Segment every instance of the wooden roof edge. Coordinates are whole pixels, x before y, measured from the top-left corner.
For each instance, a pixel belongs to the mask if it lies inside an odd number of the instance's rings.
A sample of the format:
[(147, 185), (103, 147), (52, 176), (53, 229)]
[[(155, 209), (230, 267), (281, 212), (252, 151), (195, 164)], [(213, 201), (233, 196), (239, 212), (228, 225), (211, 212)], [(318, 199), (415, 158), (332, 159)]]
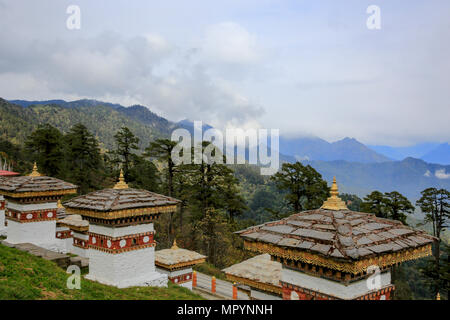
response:
[[(324, 267), (329, 267), (333, 265), (340, 267), (343, 271), (356, 274), (361, 272), (361, 268), (357, 269), (357, 265), (363, 265), (368, 264), (366, 267), (370, 265), (377, 264), (375, 260), (378, 260), (384, 266), (388, 266), (407, 261), (418, 259), (432, 254), (431, 249), (432, 243), (428, 243), (414, 247), (405, 248), (395, 252), (390, 251), (378, 254), (372, 254), (355, 259), (349, 256), (342, 258), (334, 257), (306, 249), (278, 246), (279, 245), (259, 241), (254, 239), (251, 241), (244, 238), (244, 247), (249, 250), (254, 252), (265, 253), (279, 257), (292, 259), (306, 262)], [(354, 272), (353, 269), (358, 270), (358, 272)], [(310, 262), (314, 260), (316, 263)], [(263, 249), (260, 247), (266, 247)]]

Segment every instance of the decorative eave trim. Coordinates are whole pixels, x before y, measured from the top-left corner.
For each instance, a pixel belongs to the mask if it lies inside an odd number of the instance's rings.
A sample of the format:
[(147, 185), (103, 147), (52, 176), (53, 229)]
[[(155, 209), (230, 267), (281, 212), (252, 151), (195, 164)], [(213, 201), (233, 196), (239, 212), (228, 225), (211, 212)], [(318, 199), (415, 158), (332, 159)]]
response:
[(73, 194), (77, 192), (77, 188), (73, 189), (57, 190), (50, 191), (28, 192), (11, 192), (0, 190), (0, 194), (1, 194), (7, 197), (14, 198), (31, 198), (35, 197), (52, 196), (60, 196), (68, 194)]
[(150, 243), (141, 245), (137, 245), (132, 247), (127, 247), (119, 249), (112, 249), (101, 247), (95, 246), (97, 245), (88, 244), (87, 247), (91, 250), (95, 250), (100, 251), (111, 254), (120, 254), (126, 252), (138, 250), (147, 248), (154, 247), (156, 246), (156, 242), (152, 242)]
[(357, 274), (366, 272), (369, 266), (376, 265), (381, 268), (390, 266), (395, 264), (428, 256), (432, 254), (432, 247), (431, 243), (415, 248), (404, 250), (398, 252), (378, 255), (379, 256), (365, 258), (351, 262), (339, 261), (316, 254), (305, 251), (284, 248), (274, 245), (266, 243), (244, 240), (244, 244), (245, 248), (253, 252), (266, 253), (270, 254), (270, 255), (303, 262), (309, 264), (316, 265), (352, 274)]
[(98, 211), (66, 207), (66, 213), (77, 214), (84, 216), (96, 218), (109, 220), (123, 218), (153, 214), (165, 213), (176, 212), (177, 208), (177, 205), (170, 205), (168, 206), (162, 206), (142, 208), (130, 209), (111, 211)]
[(191, 267), (191, 266), (205, 262), (206, 258), (200, 258), (202, 259), (198, 259), (179, 263), (168, 265), (160, 262), (155, 259), (155, 265), (164, 269), (169, 270), (173, 270), (182, 268), (187, 267)]
[(373, 300), (375, 297), (389, 293), (395, 290), (395, 285), (389, 284), (379, 289), (376, 289), (359, 296), (356, 296), (350, 299), (346, 299), (333, 295), (324, 293), (310, 289), (304, 288), (300, 286), (289, 283), (282, 281), (280, 281), (282, 288), (292, 291), (300, 292), (311, 296), (315, 298), (331, 300)]
[(273, 285), (274, 284), (265, 283), (241, 277), (226, 273), (226, 278), (231, 281), (250, 286), (251, 287), (265, 291), (274, 293), (280, 296), (282, 295), (282, 287)]

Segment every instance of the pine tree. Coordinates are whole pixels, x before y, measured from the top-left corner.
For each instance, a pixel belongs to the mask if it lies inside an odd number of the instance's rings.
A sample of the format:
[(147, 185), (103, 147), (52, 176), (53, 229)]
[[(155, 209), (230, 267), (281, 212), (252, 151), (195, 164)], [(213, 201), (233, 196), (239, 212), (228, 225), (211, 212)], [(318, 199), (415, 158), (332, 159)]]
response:
[(410, 214), (414, 212), (414, 207), (408, 199), (397, 191), (392, 191), (384, 194), (384, 201), (387, 210), (388, 218), (399, 221), (406, 225), (406, 214)]
[(376, 215), (378, 217), (384, 218), (388, 218), (388, 214), (387, 210), (383, 193), (382, 193), (378, 191), (374, 191), (362, 199), (364, 200), (363, 201), (361, 205), (361, 209), (363, 212), (372, 213)]
[(62, 161), (64, 157), (63, 150), (63, 145), (62, 141), (63, 137), (62, 133), (56, 128), (48, 124), (39, 126), (35, 131), (33, 131), (26, 141), (26, 149), (31, 154), (31, 158), (37, 162), (40, 172), (52, 176), (59, 176), (62, 168)]
[(165, 162), (167, 169), (167, 196), (173, 196), (174, 187), (173, 184), (173, 179), (175, 171), (175, 165), (172, 159), (172, 152), (173, 148), (177, 145), (177, 142), (166, 139), (159, 139), (150, 143), (149, 147), (147, 147), (145, 151), (144, 156), (149, 157), (154, 157), (159, 160)]
[(128, 182), (129, 178), (129, 171), (133, 158), (133, 154), (134, 156), (133, 150), (138, 150), (139, 138), (134, 135), (127, 127), (122, 127), (117, 133), (114, 137), (116, 141), (117, 148), (114, 153), (119, 157), (119, 161), (121, 162), (124, 173), (125, 178)]
[(291, 205), (295, 213), (306, 210), (319, 208), (329, 195), (329, 189), (326, 182), (322, 178), (321, 174), (309, 165), (305, 166), (298, 162), (293, 164), (289, 163), (283, 163), (281, 170), (271, 177), (279, 189), (288, 191), (285, 198)]
[(78, 185), (82, 194), (86, 193), (99, 186), (96, 182), (101, 171), (102, 163), (99, 146), (97, 141), (94, 137), (83, 124), (77, 124), (71, 128), (64, 138), (65, 146), (65, 155), (67, 175), (70, 181)]
[(441, 233), (447, 228), (450, 215), (450, 192), (444, 189), (428, 188), (421, 192), (422, 196), (416, 203), (426, 215), (425, 218), (425, 222), (429, 222), (432, 224), (433, 234), (437, 239), (437, 243), (435, 244), (433, 253), (434, 259), (434, 270), (428, 270), (424, 272), (434, 282), (434, 291), (436, 295), (438, 293), (443, 283), (440, 279), (441, 261), (441, 255), (440, 251), (441, 245)]

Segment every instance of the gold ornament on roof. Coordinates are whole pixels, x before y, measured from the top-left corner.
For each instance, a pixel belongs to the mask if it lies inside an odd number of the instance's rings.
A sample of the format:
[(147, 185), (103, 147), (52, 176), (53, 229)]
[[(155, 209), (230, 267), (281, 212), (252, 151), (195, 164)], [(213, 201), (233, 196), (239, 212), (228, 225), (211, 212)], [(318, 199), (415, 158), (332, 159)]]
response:
[(175, 250), (180, 248), (177, 246), (176, 240), (175, 238), (172, 246), (171, 249)]
[(115, 185), (113, 188), (116, 189), (127, 189), (128, 187), (127, 183), (125, 181), (123, 173), (123, 171), (121, 168), (120, 173), (119, 180)]
[(334, 178), (333, 176), (333, 182), (330, 193), (331, 195), (323, 204), (321, 208), (321, 209), (336, 210), (348, 210), (348, 209), (344, 201), (338, 197), (338, 189), (335, 176)]
[(436, 300), (441, 300), (439, 292), (438, 291), (436, 298)]
[(65, 208), (64, 207), (61, 202), (61, 200), (58, 200), (57, 203), (57, 208), (61, 209)]
[(37, 165), (35, 161), (34, 163), (32, 173), (29, 174), (29, 176), (34, 177), (38, 177), (42, 175), (38, 172), (38, 170)]

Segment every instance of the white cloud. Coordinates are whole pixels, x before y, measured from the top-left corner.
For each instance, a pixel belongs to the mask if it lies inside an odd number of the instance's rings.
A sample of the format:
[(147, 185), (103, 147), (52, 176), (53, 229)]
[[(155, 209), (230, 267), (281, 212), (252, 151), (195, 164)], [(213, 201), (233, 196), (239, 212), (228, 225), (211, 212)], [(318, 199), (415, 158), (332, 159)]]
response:
[(426, 177), (431, 177), (431, 172), (428, 170), (427, 170), (424, 175)]
[(203, 44), (203, 50), (208, 58), (222, 62), (236, 64), (241, 64), (256, 63), (261, 58), (260, 55), (257, 44), (256, 36), (247, 31), (245, 28), (234, 22), (224, 22), (210, 26), (207, 30)]
[(65, 25), (67, 3), (63, 1), (0, 1), (0, 96), (7, 99), (91, 98), (121, 103), (140, 103), (173, 120), (185, 118), (207, 122), (219, 127), (246, 127), (260, 125), (267, 128), (281, 128), (281, 134), (307, 133), (333, 141), (350, 135), (365, 143), (405, 145), (428, 141), (447, 142), (450, 138), (449, 109), (450, 52), (448, 11), (450, 4), (449, 0), (436, 0), (433, 7), (415, 0), (405, 6), (386, 0), (380, 5), (385, 13), (381, 31), (368, 31), (365, 25), (365, 6), (361, 1), (351, 0), (344, 3), (328, 0), (317, 2), (257, 0), (241, 1), (178, 1), (174, 10), (174, 3), (139, 0), (118, 2), (79, 0), (82, 16), (81, 30), (69, 32)]
[(450, 173), (447, 174), (445, 171), (445, 169), (440, 169), (435, 171), (435, 176), (439, 179), (450, 179)]
[[(10, 47), (8, 51), (0, 51), (0, 83), (4, 84), (3, 89), (9, 95), (4, 98), (31, 99), (40, 99), (76, 97), (97, 98), (107, 97), (113, 102), (133, 101), (147, 106), (172, 120), (187, 118), (203, 121), (222, 128), (230, 124), (241, 126), (257, 120), (264, 112), (261, 106), (257, 106), (246, 96), (241, 93), (225, 80), (209, 74), (207, 65), (198, 62), (198, 52), (194, 51), (187, 54), (180, 54), (180, 49), (175, 50), (165, 38), (154, 33), (128, 38), (115, 33), (104, 33), (98, 36), (78, 39), (76, 46), (64, 41), (34, 41), (26, 50), (20, 45)], [(28, 63), (28, 68), (15, 62), (19, 50), (22, 59)]]

